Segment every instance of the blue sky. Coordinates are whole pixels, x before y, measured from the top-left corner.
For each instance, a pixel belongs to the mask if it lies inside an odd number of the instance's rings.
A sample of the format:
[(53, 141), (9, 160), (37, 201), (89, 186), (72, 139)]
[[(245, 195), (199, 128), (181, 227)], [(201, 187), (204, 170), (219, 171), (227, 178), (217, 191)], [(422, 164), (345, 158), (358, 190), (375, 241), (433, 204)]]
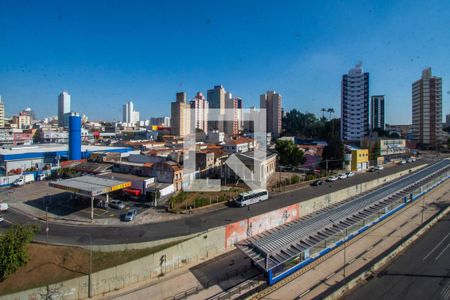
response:
[(90, 119), (120, 120), (122, 103), (132, 99), (143, 117), (170, 115), (170, 105), (177, 91), (186, 91), (191, 98), (198, 91), (205, 92), (214, 85), (221, 84), (235, 95), (243, 98), (245, 106), (257, 105), (260, 93), (273, 88), (283, 95), (283, 107), (287, 110), (294, 108), (319, 114), (322, 107), (333, 107), (338, 113), (340, 105), (340, 78), (359, 61), (363, 62), (365, 71), (370, 72), (370, 94), (386, 94), (387, 123), (398, 124), (411, 122), (411, 83), (420, 77), (423, 68), (431, 65), (434, 74), (443, 77), (443, 114), (450, 113), (450, 1), (216, 1), (26, 1), (0, 0), (0, 90), (8, 116), (28, 106), (34, 109), (39, 117), (56, 115), (58, 93), (65, 88), (72, 96), (72, 110), (87, 113)]

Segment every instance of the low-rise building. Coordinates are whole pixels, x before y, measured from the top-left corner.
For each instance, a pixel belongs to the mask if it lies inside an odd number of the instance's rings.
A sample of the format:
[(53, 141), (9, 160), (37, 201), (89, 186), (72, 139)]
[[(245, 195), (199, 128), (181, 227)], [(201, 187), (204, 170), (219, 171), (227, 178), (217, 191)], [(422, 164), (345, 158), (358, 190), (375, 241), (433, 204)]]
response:
[(182, 189), (183, 177), (183, 170), (180, 165), (172, 161), (163, 161), (152, 165), (152, 176), (156, 177), (157, 182), (164, 183), (173, 183), (175, 191), (179, 191)]
[(351, 166), (351, 170), (354, 171), (358, 171), (367, 170), (369, 167), (369, 153), (368, 149), (359, 149), (355, 150), (350, 151), (352, 155)]
[(381, 157), (386, 161), (389, 161), (399, 159), (405, 157), (407, 154), (408, 149), (406, 145), (406, 139), (400, 139), (373, 137), (366, 137), (361, 140), (361, 147), (369, 150), (369, 160), (374, 161)]
[(254, 147), (254, 140), (249, 138), (241, 137), (239, 137), (235, 139), (232, 139), (225, 144), (223, 146), (224, 151), (225, 151), (229, 153), (244, 153), (249, 151), (253, 151)]

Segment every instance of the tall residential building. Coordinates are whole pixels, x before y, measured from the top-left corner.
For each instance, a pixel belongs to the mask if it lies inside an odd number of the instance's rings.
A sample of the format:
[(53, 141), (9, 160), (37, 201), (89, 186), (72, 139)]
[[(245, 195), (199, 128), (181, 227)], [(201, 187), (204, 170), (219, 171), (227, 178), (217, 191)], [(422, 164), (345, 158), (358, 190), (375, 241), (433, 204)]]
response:
[(282, 96), (274, 91), (268, 91), (264, 94), (260, 95), (260, 109), (266, 109), (266, 124), (267, 132), (271, 132), (272, 138), (277, 138), (280, 136), (282, 127)]
[(385, 128), (385, 99), (384, 95), (373, 95), (375, 96), (371, 96), (371, 113), (370, 111), (371, 119), (371, 130), (380, 129), (384, 130)]
[(220, 131), (224, 131), (224, 126), (223, 121), (217, 121), (225, 112), (225, 107), (226, 91), (222, 85), (215, 85), (214, 88), (207, 91), (207, 100), (209, 105), (210, 111), (210, 115), (208, 119), (211, 120), (208, 125), (210, 129), (217, 129)]
[(5, 126), (5, 107), (1, 97), (0, 95), (0, 128), (6, 127)]
[(226, 94), (226, 98), (225, 103), (226, 113), (225, 111), (226, 118), (224, 122), (224, 132), (229, 135), (237, 135), (239, 132), (239, 111), (240, 111), (238, 107), (238, 98), (233, 98), (231, 94), (232, 93), (227, 92)]
[(442, 133), (442, 78), (434, 76), (432, 76), (431, 68), (428, 68), (422, 71), (422, 78), (412, 84), (412, 130), (413, 140), (423, 147), (433, 147), (441, 141)]
[(450, 126), (450, 113), (446, 115), (446, 127), (449, 128)]
[(186, 101), (186, 92), (180, 92), (176, 94), (176, 101), (171, 103), (171, 126), (172, 134), (178, 136), (183, 137), (190, 133), (191, 118), (190, 117), (190, 105)]
[(65, 121), (64, 115), (67, 113), (70, 113), (71, 109), (71, 96), (65, 91), (64, 91), (59, 94), (58, 99), (58, 125), (61, 127), (65, 126), (66, 128), (68, 125)]
[(341, 139), (344, 141), (358, 141), (363, 137), (369, 135), (369, 73), (364, 73), (363, 71), (362, 64), (358, 64), (353, 68), (349, 70), (348, 74), (343, 75), (341, 86)]
[(198, 92), (195, 97), (191, 102), (190, 100), (191, 116), (196, 130), (197, 129), (201, 129), (204, 133), (208, 133), (208, 113), (209, 106), (208, 102), (205, 98), (201, 92)]
[(136, 124), (138, 121), (139, 123), (139, 112), (134, 110), (134, 103), (131, 101), (130, 101), (123, 105), (123, 114), (122, 121), (123, 123)]

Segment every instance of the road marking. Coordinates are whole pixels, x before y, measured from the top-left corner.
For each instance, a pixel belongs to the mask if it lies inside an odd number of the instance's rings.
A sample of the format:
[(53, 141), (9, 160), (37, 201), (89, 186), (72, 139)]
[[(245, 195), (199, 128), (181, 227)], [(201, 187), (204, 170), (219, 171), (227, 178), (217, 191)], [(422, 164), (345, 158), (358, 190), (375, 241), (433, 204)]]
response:
[(310, 292), (311, 290), (312, 289), (308, 289), (308, 290), (299, 295), (299, 299), (300, 298), (304, 296)]
[(422, 259), (424, 260), (436, 250), (445, 240), (450, 234), (450, 231), (434, 248)]
[(336, 272), (334, 272), (330, 274), (326, 277), (326, 280), (330, 279), (332, 276), (336, 274)]
[(447, 249), (450, 245), (450, 244), (447, 244), (447, 245), (439, 254), (435, 259), (435, 261), (439, 259), (439, 258)]

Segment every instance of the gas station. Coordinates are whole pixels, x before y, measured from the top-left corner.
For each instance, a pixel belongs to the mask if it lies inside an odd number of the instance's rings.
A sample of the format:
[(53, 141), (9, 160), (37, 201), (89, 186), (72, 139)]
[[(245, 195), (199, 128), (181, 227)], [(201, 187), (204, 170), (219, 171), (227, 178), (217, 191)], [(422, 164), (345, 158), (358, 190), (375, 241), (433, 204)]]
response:
[(102, 195), (106, 195), (106, 205), (109, 201), (109, 193), (131, 187), (132, 184), (131, 181), (123, 181), (101, 177), (87, 175), (83, 176), (49, 183), (49, 186), (77, 194), (86, 197), (90, 198), (91, 202), (91, 221), (94, 217), (94, 203), (95, 197)]

